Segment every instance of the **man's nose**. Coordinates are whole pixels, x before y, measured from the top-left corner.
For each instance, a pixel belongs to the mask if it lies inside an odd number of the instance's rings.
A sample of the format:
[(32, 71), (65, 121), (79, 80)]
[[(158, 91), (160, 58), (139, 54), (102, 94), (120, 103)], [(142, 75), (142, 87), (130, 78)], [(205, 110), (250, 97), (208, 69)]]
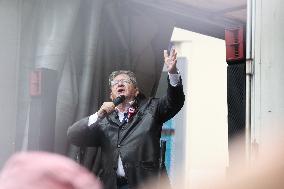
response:
[(118, 86), (124, 86), (124, 82), (125, 81), (122, 80), (118, 81)]

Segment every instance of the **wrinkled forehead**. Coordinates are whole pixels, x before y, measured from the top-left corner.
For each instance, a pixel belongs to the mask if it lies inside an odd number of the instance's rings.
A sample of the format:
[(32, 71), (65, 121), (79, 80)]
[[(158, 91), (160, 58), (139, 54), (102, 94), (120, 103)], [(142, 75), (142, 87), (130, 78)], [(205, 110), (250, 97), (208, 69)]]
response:
[(112, 79), (115, 80), (128, 79), (130, 79), (130, 77), (126, 74), (120, 74), (116, 76)]

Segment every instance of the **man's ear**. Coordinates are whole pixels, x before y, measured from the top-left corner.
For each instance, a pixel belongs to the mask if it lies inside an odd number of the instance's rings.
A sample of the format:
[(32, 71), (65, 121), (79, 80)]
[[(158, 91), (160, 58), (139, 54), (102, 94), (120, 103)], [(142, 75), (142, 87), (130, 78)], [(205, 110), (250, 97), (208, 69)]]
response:
[(136, 87), (135, 97), (137, 97), (139, 93), (139, 89), (137, 88)]

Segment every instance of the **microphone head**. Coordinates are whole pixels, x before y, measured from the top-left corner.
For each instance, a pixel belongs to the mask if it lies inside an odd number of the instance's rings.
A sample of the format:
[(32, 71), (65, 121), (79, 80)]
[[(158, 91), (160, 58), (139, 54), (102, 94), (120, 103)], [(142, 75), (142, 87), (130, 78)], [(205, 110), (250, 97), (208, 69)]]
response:
[(114, 105), (116, 106), (122, 103), (125, 99), (126, 98), (125, 95), (120, 95), (122, 96), (119, 96), (113, 100)]

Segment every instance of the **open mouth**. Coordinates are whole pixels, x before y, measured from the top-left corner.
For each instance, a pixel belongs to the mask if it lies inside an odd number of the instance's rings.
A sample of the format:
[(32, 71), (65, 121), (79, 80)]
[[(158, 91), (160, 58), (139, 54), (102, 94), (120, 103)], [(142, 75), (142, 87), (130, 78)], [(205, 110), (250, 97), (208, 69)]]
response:
[(125, 91), (122, 87), (121, 89), (118, 89), (117, 91), (119, 94), (124, 92)]

